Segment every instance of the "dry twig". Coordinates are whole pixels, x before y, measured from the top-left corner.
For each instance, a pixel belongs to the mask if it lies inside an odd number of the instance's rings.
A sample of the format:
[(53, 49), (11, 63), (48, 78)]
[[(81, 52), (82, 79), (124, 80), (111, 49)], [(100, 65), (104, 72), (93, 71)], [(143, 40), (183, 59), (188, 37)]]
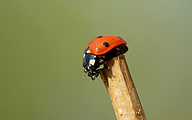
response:
[(100, 75), (106, 87), (110, 97), (116, 116), (118, 120), (144, 120), (146, 119), (145, 116), (143, 109), (138, 96), (133, 82), (127, 65), (124, 55), (120, 55), (116, 57), (108, 61), (107, 62), (106, 64), (109, 68), (110, 69), (106, 69), (100, 70)]

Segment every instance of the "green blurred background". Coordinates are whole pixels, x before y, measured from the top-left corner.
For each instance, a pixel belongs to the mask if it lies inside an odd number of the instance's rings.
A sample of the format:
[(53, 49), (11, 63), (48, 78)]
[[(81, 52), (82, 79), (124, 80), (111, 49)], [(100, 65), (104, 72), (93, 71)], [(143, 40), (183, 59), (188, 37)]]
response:
[(0, 0), (0, 120), (115, 120), (116, 118), (109, 97), (100, 77), (94, 81), (87, 77), (83, 80), (82, 56), (85, 48), (90, 41), (99, 35), (108, 34), (112, 34), (120, 36), (126, 40), (128, 44), (129, 50), (125, 55), (136, 87), (146, 115), (149, 120), (187, 120), (191, 119), (192, 97), (191, 93), (192, 89), (192, 76), (191, 72), (192, 64), (192, 0), (151, 0), (143, 1), (129, 0), (68, 0)]

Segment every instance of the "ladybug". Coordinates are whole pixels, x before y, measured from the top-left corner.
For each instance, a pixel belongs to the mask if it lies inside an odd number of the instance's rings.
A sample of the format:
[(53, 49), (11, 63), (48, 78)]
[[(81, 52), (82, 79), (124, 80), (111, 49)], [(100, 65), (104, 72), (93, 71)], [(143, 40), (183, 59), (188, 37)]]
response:
[(84, 52), (83, 59), (83, 63), (84, 71), (87, 75), (88, 76), (93, 80), (99, 75), (99, 70), (105, 68), (107, 68), (105, 64), (105, 62), (115, 57), (128, 51), (128, 47), (125, 45), (127, 44), (121, 37), (113, 35), (103, 35), (99, 36), (94, 39), (89, 43)]

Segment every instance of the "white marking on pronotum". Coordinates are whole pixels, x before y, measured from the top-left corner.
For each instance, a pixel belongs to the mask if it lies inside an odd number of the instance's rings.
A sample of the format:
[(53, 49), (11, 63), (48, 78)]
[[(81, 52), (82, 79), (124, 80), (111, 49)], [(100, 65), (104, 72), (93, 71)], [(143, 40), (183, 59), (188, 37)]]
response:
[(84, 53), (83, 56), (83, 60), (85, 56), (85, 55)]
[(89, 64), (94, 65), (95, 63), (95, 59), (90, 59)]
[(90, 53), (89, 49), (88, 51), (87, 49), (86, 53)]

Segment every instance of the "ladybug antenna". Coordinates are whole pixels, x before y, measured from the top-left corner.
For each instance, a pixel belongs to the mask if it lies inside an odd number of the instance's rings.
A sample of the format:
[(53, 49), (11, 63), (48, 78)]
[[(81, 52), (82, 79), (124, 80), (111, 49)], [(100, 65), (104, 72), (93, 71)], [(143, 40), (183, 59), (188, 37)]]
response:
[(84, 79), (86, 75), (86, 73), (82, 78), (83, 81)]

